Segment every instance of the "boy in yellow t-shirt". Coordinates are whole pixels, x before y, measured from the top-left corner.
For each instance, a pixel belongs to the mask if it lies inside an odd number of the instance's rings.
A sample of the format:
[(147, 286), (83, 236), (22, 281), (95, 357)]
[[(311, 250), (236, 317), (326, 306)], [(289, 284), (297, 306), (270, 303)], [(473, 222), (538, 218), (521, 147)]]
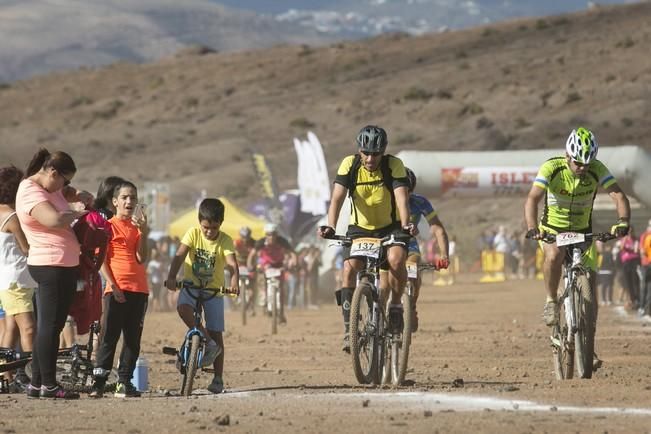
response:
[[(165, 286), (172, 291), (176, 290), (175, 278), (182, 264), (184, 265), (183, 280), (192, 281), (193, 286), (209, 289), (216, 289), (224, 286), (224, 268), (228, 266), (231, 276), (230, 288), (238, 290), (239, 280), (238, 266), (235, 256), (235, 250), (232, 238), (219, 230), (224, 219), (224, 205), (219, 199), (207, 198), (201, 202), (198, 213), (199, 227), (193, 227), (186, 232), (171, 263)], [(202, 361), (203, 368), (213, 363), (215, 377), (207, 389), (213, 393), (222, 393), (224, 389), (223, 375), (224, 357), (224, 347), (222, 334), (224, 330), (224, 306), (223, 297), (218, 296), (210, 299), (203, 304), (206, 327), (199, 325), (202, 334), (211, 338), (206, 347), (206, 353)], [(177, 308), (180, 317), (189, 328), (194, 327), (194, 308), (196, 301), (183, 289), (178, 299)]]

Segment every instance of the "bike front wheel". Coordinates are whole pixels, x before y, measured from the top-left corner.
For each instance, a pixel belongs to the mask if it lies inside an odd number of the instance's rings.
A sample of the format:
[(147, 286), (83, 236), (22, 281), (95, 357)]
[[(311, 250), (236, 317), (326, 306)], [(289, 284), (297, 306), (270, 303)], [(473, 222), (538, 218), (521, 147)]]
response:
[(577, 289), (575, 297), (575, 311), (577, 315), (577, 325), (578, 327), (575, 339), (575, 356), (577, 367), (577, 372), (580, 378), (591, 379), (593, 371), (594, 343), (595, 323), (595, 307), (589, 280), (586, 275), (579, 275), (576, 282)]
[(200, 337), (198, 334), (194, 334), (191, 338), (188, 350), (189, 353), (185, 370), (182, 381), (181, 390), (181, 395), (186, 397), (190, 396), (192, 392), (194, 379), (196, 375), (198, 367), (198, 356), (200, 345)]
[(272, 305), (271, 306), (271, 334), (277, 334), (278, 323), (279, 307), (279, 291), (278, 284), (274, 282), (268, 288), (267, 295), (269, 299), (268, 304)]
[(377, 370), (378, 363), (377, 356), (375, 326), (373, 323), (373, 307), (374, 303), (372, 287), (366, 280), (362, 280), (358, 285), (354, 292), (351, 305), (350, 320), (350, 342), (353, 368), (357, 381), (362, 384), (366, 384), (377, 383), (379, 380)]
[(573, 377), (574, 363), (574, 349), (573, 345), (569, 340), (570, 326), (567, 320), (567, 311), (565, 308), (565, 303), (561, 303), (559, 307), (559, 324), (553, 327), (551, 339), (555, 374), (558, 380), (570, 379)]

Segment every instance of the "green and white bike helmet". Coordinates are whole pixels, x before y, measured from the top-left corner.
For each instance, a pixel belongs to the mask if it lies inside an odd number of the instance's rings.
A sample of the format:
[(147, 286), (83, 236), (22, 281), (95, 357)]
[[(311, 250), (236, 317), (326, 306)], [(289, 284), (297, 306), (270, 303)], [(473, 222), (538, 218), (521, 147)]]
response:
[(598, 145), (592, 132), (585, 128), (579, 127), (571, 132), (566, 143), (566, 151), (573, 161), (586, 165), (595, 160), (598, 152)]

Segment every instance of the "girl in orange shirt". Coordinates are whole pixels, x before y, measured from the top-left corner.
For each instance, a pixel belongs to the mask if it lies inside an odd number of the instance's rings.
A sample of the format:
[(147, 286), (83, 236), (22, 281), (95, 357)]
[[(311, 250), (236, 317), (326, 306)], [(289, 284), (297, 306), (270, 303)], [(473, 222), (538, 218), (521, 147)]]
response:
[(123, 181), (114, 189), (113, 202), (116, 209), (115, 216), (109, 220), (112, 227), (112, 235), (105, 260), (101, 270), (106, 280), (105, 296), (106, 316), (106, 331), (98, 352), (96, 367), (94, 371), (95, 382), (90, 397), (102, 397), (108, 374), (112, 368), (117, 344), (122, 333), (124, 344), (121, 352), (118, 373), (118, 382), (115, 393), (115, 397), (136, 397), (141, 396), (131, 382), (140, 350), (140, 345), (149, 291), (146, 275), (145, 264), (147, 257), (147, 240), (148, 230), (146, 214), (137, 211), (138, 198), (136, 186), (128, 181)]

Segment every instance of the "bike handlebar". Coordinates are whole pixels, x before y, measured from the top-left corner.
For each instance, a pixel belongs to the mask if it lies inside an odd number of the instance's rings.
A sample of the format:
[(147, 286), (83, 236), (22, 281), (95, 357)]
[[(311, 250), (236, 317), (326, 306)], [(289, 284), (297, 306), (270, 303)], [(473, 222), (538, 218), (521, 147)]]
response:
[[(200, 290), (212, 293), (212, 296), (223, 295), (235, 297), (235, 296), (239, 296), (239, 289), (235, 289), (222, 286), (218, 288), (204, 288), (196, 286), (191, 282), (183, 280), (181, 281), (177, 281), (176, 284), (177, 289), (196, 290)], [(187, 292), (192, 297), (194, 297), (191, 292)]]
[(436, 264), (428, 263), (418, 263), (417, 266), (418, 271), (431, 269), (437, 271), (439, 270), (439, 268)]
[[(585, 238), (585, 241), (591, 241), (595, 239), (602, 242), (606, 242), (617, 238), (617, 236), (607, 232), (602, 232), (598, 233), (588, 233), (584, 234)], [(539, 240), (549, 244), (556, 242), (556, 234), (546, 233), (548, 232), (543, 232), (542, 236), (543, 237)], [(531, 239), (534, 237), (528, 235), (527, 234), (526, 238)]]
[[(332, 240), (341, 242), (346, 247), (351, 246), (354, 239), (344, 235), (337, 235), (335, 234), (326, 238), (324, 235), (324, 239)], [(388, 244), (407, 244), (403, 241), (400, 241), (395, 238), (395, 234), (391, 234), (380, 239), (381, 245), (385, 246), (387, 242), (391, 240), (396, 241)], [(402, 230), (406, 235), (410, 235), (406, 231)]]

